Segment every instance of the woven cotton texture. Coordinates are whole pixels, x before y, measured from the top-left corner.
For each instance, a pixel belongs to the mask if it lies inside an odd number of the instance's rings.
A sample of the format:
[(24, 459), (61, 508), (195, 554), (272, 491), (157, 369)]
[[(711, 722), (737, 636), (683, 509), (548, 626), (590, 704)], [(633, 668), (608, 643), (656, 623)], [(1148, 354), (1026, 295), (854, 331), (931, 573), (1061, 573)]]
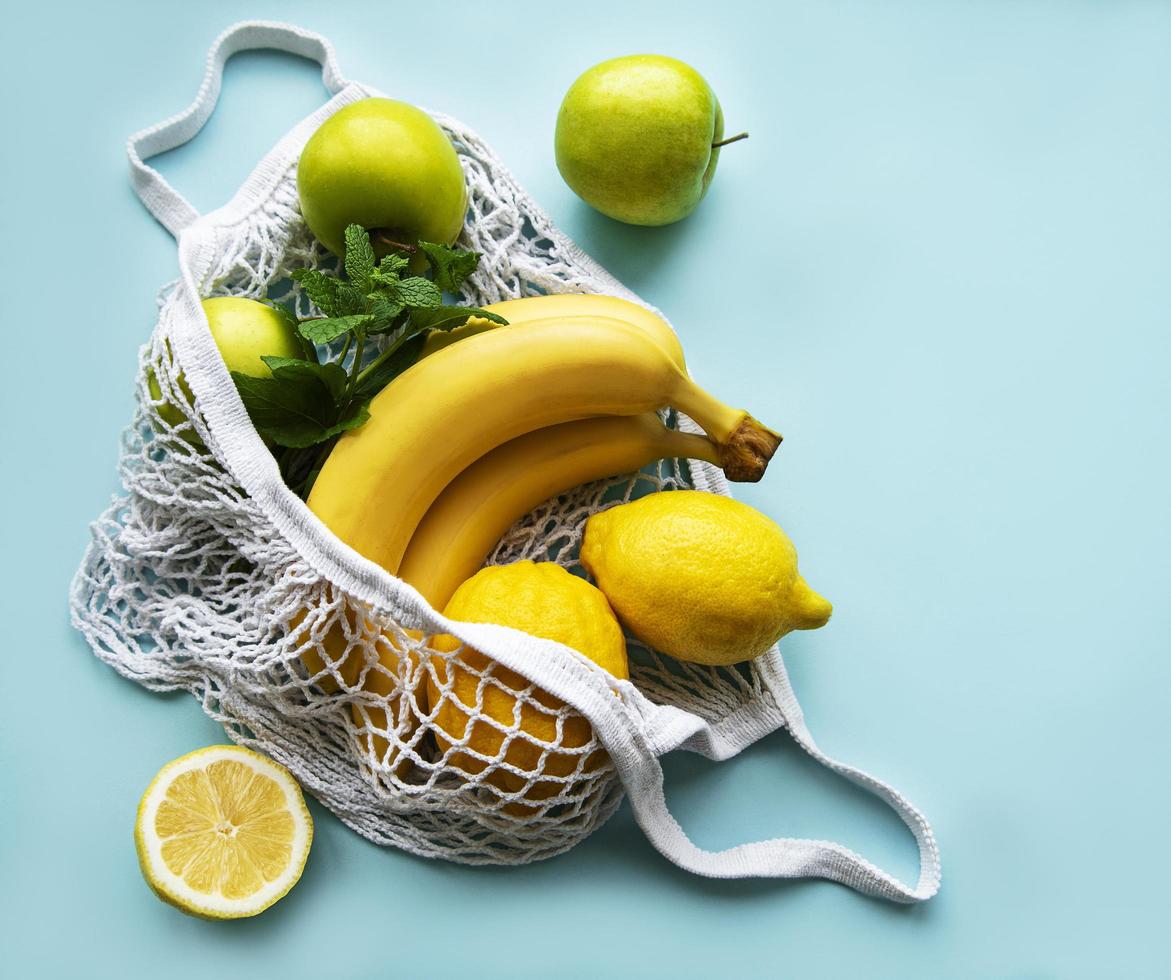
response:
[[(364, 837), (420, 854), (471, 863), (520, 863), (561, 853), (612, 815), (622, 795), (613, 767), (595, 737), (568, 749), (559, 738), (550, 745), (457, 699), (434, 652), (383, 611), (371, 609), (311, 567), (232, 478), (196, 397), (192, 407), (169, 341), (174, 291), (162, 296), (160, 321), (140, 360), (137, 412), (123, 438), (120, 465), (126, 491), (101, 518), (73, 591), (74, 619), (101, 657), (123, 674), (154, 690), (183, 689), (192, 692), (234, 740), (266, 752), (289, 767), (304, 787)], [(484, 255), (461, 300), (479, 305), (542, 292), (612, 292), (620, 290), (558, 244), (547, 225), (483, 145), (466, 129), (442, 119), (464, 166), (470, 197), (469, 216), (460, 244)], [(217, 231), (216, 258), (198, 289), (201, 295), (293, 298), (304, 316), (316, 312), (287, 276), (291, 268), (337, 264), (309, 234), (299, 214), (292, 164), (260, 205), (242, 220)], [(686, 461), (665, 461), (655, 468), (580, 488), (542, 505), (501, 540), (490, 562), (552, 559), (575, 570), (583, 524), (590, 514), (644, 492), (694, 486)], [(632, 681), (648, 698), (718, 721), (768, 693), (756, 672), (677, 664), (631, 643)], [(571, 707), (553, 707), (515, 673), (491, 666), (475, 675), (481, 696), (488, 685), (514, 692), (517, 703), (552, 717), (561, 732), (584, 722)], [(428, 677), (469, 720), (462, 741), (435, 727), (436, 705), (420, 701)], [(477, 724), (493, 731), (494, 755), (475, 753), (465, 742)]]
[[(135, 415), (123, 438), (120, 464), (125, 490), (93, 526), (93, 539), (71, 588), (72, 619), (98, 656), (148, 689), (191, 691), (234, 740), (265, 752), (290, 768), (303, 786), (363, 836), (425, 856), (476, 864), (517, 864), (552, 856), (582, 840), (614, 812), (624, 793), (649, 843), (680, 868), (710, 877), (822, 877), (894, 902), (923, 902), (939, 890), (940, 860), (931, 826), (913, 803), (881, 780), (824, 754), (812, 738), (776, 647), (748, 665), (718, 669), (679, 663), (630, 642), (631, 680), (616, 679), (570, 648), (499, 626), (454, 622), (428, 606), (415, 591), (340, 543), (284, 485), (271, 454), (252, 426), (208, 329), (198, 300), (215, 295), (290, 298), (305, 315), (315, 311), (286, 276), (293, 267), (337, 265), (309, 236), (298, 211), (294, 168), (304, 142), (332, 111), (379, 92), (343, 78), (328, 40), (294, 25), (249, 20), (228, 28), (213, 42), (200, 90), (188, 109), (133, 136), (127, 147), (133, 185), (148, 210), (178, 238), (180, 279), (161, 293), (159, 323), (141, 354)], [(917, 840), (921, 871), (915, 884), (906, 884), (833, 841), (775, 838), (711, 852), (692, 843), (667, 806), (660, 755), (679, 748), (724, 761), (782, 725), (811, 758), (880, 798), (898, 814)], [(195, 137), (214, 109), (225, 63), (237, 50), (274, 48), (318, 61), (332, 100), (285, 135), (226, 206), (203, 217), (144, 160)], [(544, 292), (603, 292), (638, 300), (556, 229), (468, 128), (436, 114), (460, 155), (472, 198), (461, 244), (485, 255), (462, 299), (479, 304)], [(722, 474), (707, 464), (669, 460), (647, 470), (574, 489), (540, 506), (506, 534), (488, 561), (554, 560), (575, 571), (582, 526), (589, 515), (646, 491), (687, 487), (727, 494)], [(452, 635), (480, 652), (475, 656), (445, 641), (436, 649), (438, 635)], [(690, 420), (667, 413), (667, 424), (696, 431)]]

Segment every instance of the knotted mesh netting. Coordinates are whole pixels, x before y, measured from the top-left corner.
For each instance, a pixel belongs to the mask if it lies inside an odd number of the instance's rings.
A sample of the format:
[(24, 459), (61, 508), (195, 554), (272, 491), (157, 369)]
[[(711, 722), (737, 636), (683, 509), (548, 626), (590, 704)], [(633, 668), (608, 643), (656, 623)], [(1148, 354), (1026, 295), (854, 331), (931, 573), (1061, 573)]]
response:
[[(613, 766), (585, 719), (520, 676), (461, 646), (453, 650), (349, 594), (296, 550), (232, 476), (200, 404), (182, 379), (170, 342), (178, 307), (174, 285), (162, 291), (159, 323), (140, 356), (135, 416), (122, 437), (120, 468), (125, 490), (99, 519), (71, 595), (74, 620), (99, 656), (124, 675), (153, 690), (187, 689), (234, 740), (265, 752), (290, 768), (306, 789), (363, 836), (419, 854), (468, 863), (523, 863), (563, 852), (603, 823), (621, 802), (621, 787)], [(547, 292), (625, 292), (554, 229), (485, 146), (465, 128), (439, 116), (459, 153), (469, 186), (469, 214), (460, 244), (484, 255), (460, 300), (478, 305)], [(294, 159), (256, 208), (214, 225), (215, 259), (197, 287), (201, 297), (226, 295), (293, 300), (303, 316), (317, 313), (287, 274), (296, 267), (336, 268), (336, 262), (309, 234), (298, 212)], [(653, 490), (710, 485), (711, 473), (676, 459), (575, 489), (541, 505), (504, 536), (488, 561), (553, 560), (580, 574), (578, 549), (585, 519), (596, 511)], [(756, 667), (713, 668), (677, 663), (628, 639), (633, 684), (643, 696), (717, 722), (768, 694)], [(669, 413), (668, 425), (689, 424)]]

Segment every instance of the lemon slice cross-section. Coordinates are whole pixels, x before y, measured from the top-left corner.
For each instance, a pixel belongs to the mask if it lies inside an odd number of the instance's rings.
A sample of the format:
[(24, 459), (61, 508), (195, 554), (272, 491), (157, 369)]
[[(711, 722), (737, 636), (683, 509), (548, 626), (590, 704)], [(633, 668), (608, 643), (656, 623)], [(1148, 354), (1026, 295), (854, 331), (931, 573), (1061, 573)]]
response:
[(162, 899), (191, 914), (209, 918), (236, 918), (256, 915), (283, 897), (300, 878), (312, 842), (313, 823), (299, 786), (287, 770), (266, 757), (239, 746), (223, 745), (204, 748), (176, 759), (162, 768), (145, 792), (138, 809), (135, 838), (140, 865), (147, 882)]

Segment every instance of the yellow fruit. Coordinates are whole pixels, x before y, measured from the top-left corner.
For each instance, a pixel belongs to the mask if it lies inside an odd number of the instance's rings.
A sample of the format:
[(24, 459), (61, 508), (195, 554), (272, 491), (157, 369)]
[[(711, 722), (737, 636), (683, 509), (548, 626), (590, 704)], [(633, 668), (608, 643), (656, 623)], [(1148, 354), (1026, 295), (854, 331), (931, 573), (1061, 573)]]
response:
[(327, 457), (309, 496), (308, 506), (340, 540), (395, 574), (414, 529), (443, 489), (477, 458), (504, 442), (545, 426), (596, 415), (635, 415), (673, 405), (701, 425), (719, 449), (722, 465), (730, 479), (759, 479), (781, 438), (745, 413), (724, 405), (695, 384), (645, 330), (609, 317), (578, 316), (526, 322), (472, 336), (418, 361), (373, 398), (368, 423), (343, 435)]
[[(514, 403), (529, 389), (542, 387), (545, 370), (541, 364), (524, 365), (522, 385), (515, 384), (518, 366), (534, 352), (522, 350), (505, 364), (489, 366), (481, 356), (456, 358), (456, 367), (444, 372), (432, 371), (429, 382), (409, 387), (423, 371), (419, 364), (375, 399), (377, 416), (398, 410), (406, 415), (402, 424), (390, 424), (379, 434), (376, 419), (366, 428), (347, 464), (339, 464), (352, 439), (332, 454), (310, 497), (310, 507), (323, 516), (334, 532), (394, 573), (404, 573), (398, 563), (422, 514), (396, 497), (421, 488), (427, 492), (415, 505), (428, 507), (452, 480), (468, 490), (465, 474), (485, 477), (500, 473), (503, 459), (519, 467), (515, 486), (493, 487), (493, 506), (484, 501), (483, 516), (476, 520), (477, 541), (465, 541), (445, 553), (442, 569), (418, 548), (411, 576), (421, 567), (444, 578), (441, 589), (419, 581), (432, 604), (441, 608), (457, 586), (481, 564), (487, 551), (512, 522), (552, 494), (584, 481), (642, 466), (649, 460), (623, 461), (624, 445), (567, 451), (564, 458), (528, 467), (514, 455), (518, 442), (476, 465), (476, 461), (507, 435), (486, 426), (478, 433), (441, 417), (446, 401), (454, 402), (465, 378), (475, 382), (461, 411), (472, 416), (470, 424), (481, 423), (489, 405), (504, 412), (495, 429), (521, 421), (515, 432), (526, 432), (541, 422), (523, 422), (532, 411)], [(556, 360), (573, 360), (576, 351), (613, 344), (604, 329), (589, 330), (618, 320), (644, 337), (640, 358), (666, 360), (684, 374), (684, 356), (676, 334), (661, 317), (628, 300), (597, 294), (559, 294), (504, 301), (486, 307), (517, 327), (532, 325), (551, 335), (542, 339), (562, 348)], [(689, 404), (696, 419), (738, 428), (726, 441), (750, 437), (759, 429), (740, 413), (725, 413), (699, 393)], [(430, 334), (419, 361), (452, 357), (451, 342), (473, 338), (496, 324), (475, 319), (462, 328)], [(676, 453), (712, 460), (711, 446), (697, 437), (670, 433), (659, 456)], [(324, 637), (327, 657), (336, 664), (346, 658), (347, 642), (340, 627)], [(384, 758), (387, 742), (378, 736), (359, 738), (360, 751)], [(384, 645), (379, 656), (386, 671), (399, 670), (399, 654)], [(428, 459), (428, 470), (416, 480), (401, 480), (402, 469), (415, 470), (417, 458)], [(403, 445), (416, 429), (443, 421), (447, 431), (431, 428), (409, 448)], [(371, 671), (365, 687), (386, 694), (386, 676)], [(559, 335), (571, 328), (586, 331), (585, 340), (567, 346)], [(565, 385), (558, 383), (539, 400), (556, 408)], [(344, 671), (348, 684), (362, 660), (351, 651)], [(523, 443), (530, 449), (549, 444), (539, 428)], [(316, 676), (324, 665), (312, 651), (303, 658), (308, 669)], [(445, 467), (434, 446), (459, 452), (457, 460)], [(386, 712), (368, 708), (374, 728), (384, 725)], [(331, 677), (322, 675), (318, 682), (329, 693), (338, 689)], [(580, 412), (555, 411), (550, 421), (576, 417)], [(360, 727), (365, 723), (358, 705), (353, 706), (354, 721)], [(590, 458), (589, 472), (569, 472)], [(347, 509), (359, 524), (351, 528), (343, 516)], [(494, 534), (490, 528), (503, 514), (505, 522)], [(473, 554), (484, 537), (491, 538), (477, 556)], [(617, 428), (638, 426), (622, 418)], [(445, 525), (454, 508), (444, 507)], [(596, 472), (603, 456), (611, 461)], [(622, 363), (608, 373), (624, 373)], [(520, 507), (510, 519), (505, 512)]]
[[(402, 754), (400, 745), (411, 740), (419, 725), (419, 715), (426, 713), (422, 690), (412, 693), (404, 689), (402, 674), (404, 657), (406, 670), (412, 673), (420, 660), (413, 650), (404, 652), (391, 632), (381, 634), (378, 650), (381, 669), (371, 668), (364, 681), (363, 690), (387, 699), (387, 709), (356, 701), (350, 706), (351, 716), (356, 729), (359, 752), (373, 766), (383, 768), (402, 780), (406, 779), (413, 763), (409, 755)], [(422, 635), (416, 631), (406, 631), (418, 641)], [(348, 671), (343, 668), (348, 683), (353, 683)], [(357, 660), (361, 654), (353, 653), (350, 660)]]
[[(564, 703), (540, 689), (518, 706), (516, 693), (529, 688), (529, 682), (511, 670), (495, 666), (492, 671), (493, 682), (481, 683), (481, 677), (491, 661), (478, 651), (466, 649), (456, 658), (433, 657), (428, 677), (428, 693), (437, 728), (448, 735), (435, 734), (442, 752), (467, 735), (467, 750), (454, 752), (448, 762), (470, 774), (478, 774), (500, 756), (506, 735), (488, 722), (471, 718), (480, 702), (480, 711), (502, 726), (511, 726), (518, 719), (520, 731), (503, 752), (503, 760), (529, 775), (525, 777), (496, 768), (485, 778), (506, 794), (523, 792), (526, 800), (548, 800), (558, 795), (571, 776), (596, 770), (603, 760), (601, 749), (587, 755), (565, 751), (589, 745), (593, 729), (580, 715), (564, 719), (558, 740), (558, 714)], [(453, 620), (509, 626), (572, 647), (618, 678), (629, 677), (624, 636), (602, 592), (555, 564), (525, 561), (482, 569), (458, 589), (444, 611)], [(452, 636), (440, 636), (432, 641), (433, 648), (450, 653), (460, 645)], [(507, 809), (513, 813), (531, 812), (536, 808), (513, 802)]]
[(666, 428), (655, 413), (631, 416), (600, 416), (542, 428), (510, 441), (484, 455), (453, 480), (430, 507), (410, 540), (397, 574), (417, 589), (433, 607), (442, 608), (461, 584), (479, 569), (497, 542), (514, 523), (549, 498), (595, 480), (637, 470), (662, 458), (686, 458), (718, 463), (717, 449), (705, 437)]
[[(556, 317), (591, 316), (613, 317), (640, 328), (652, 336), (680, 368), (686, 370), (684, 354), (677, 334), (661, 317), (640, 305), (618, 297), (601, 294), (565, 293), (523, 297), (491, 304), (484, 309), (508, 320), (510, 325)], [(499, 324), (474, 316), (465, 324), (448, 331), (433, 331), (427, 336), (419, 359), (462, 339), (495, 328)]]
[(587, 521), (580, 558), (627, 629), (650, 647), (684, 661), (710, 665), (727, 665), (749, 660), (767, 651), (778, 639), (790, 631), (824, 626), (833, 610), (830, 603), (810, 589), (798, 572), (796, 549), (782, 529), (765, 515), (731, 498), (697, 491), (658, 492), (594, 515)]
[[(306, 626), (308, 615), (306, 610), (302, 610), (293, 616), (289, 623), (288, 633), (297, 645), (309, 647), (302, 653), (300, 660), (308, 672), (311, 680), (328, 693), (335, 693), (340, 687), (335, 671), (347, 687), (354, 684), (365, 662), (362, 641), (373, 636), (374, 628), (370, 620), (364, 619), (360, 630), (355, 612), (346, 608), (342, 613), (346, 621), (345, 626), (336, 621), (327, 629), (314, 628), (312, 621)], [(325, 657), (311, 643), (315, 640), (320, 643)]]
[[(398, 740), (407, 741), (418, 726), (418, 715), (426, 711), (422, 705), (419, 711), (403, 706), (399, 670), (404, 655), (411, 670), (419, 663), (414, 651), (404, 654), (391, 631), (379, 633), (375, 624), (368, 616), (360, 619), (354, 610), (348, 608), (341, 611), (345, 624), (336, 619), (327, 627), (322, 627), (303, 610), (293, 616), (288, 627), (289, 638), (298, 646), (306, 647), (299, 657), (312, 682), (324, 693), (333, 694), (355, 685), (366, 662), (366, 650), (374, 646), (382, 669), (371, 666), (363, 682), (363, 690), (387, 698), (387, 709), (355, 701), (350, 707), (360, 754), (374, 766), (386, 767), (401, 779), (408, 774), (411, 762), (408, 756), (400, 756)], [(395, 731), (396, 739), (393, 743), (382, 733)]]
[(135, 843), (143, 876), (159, 897), (187, 913), (214, 920), (256, 915), (283, 897), (299, 880), (312, 842), (313, 824), (300, 789), (288, 770), (264, 756), (238, 746), (220, 745), (197, 750), (168, 763), (155, 777), (140, 801), (135, 830)]
[[(229, 370), (257, 377), (270, 377), (270, 372), (261, 356), (302, 357), (302, 351), (293, 329), (283, 316), (270, 306), (255, 300), (237, 297), (214, 297), (202, 302), (212, 336)], [(173, 429), (187, 422), (183, 407), (167, 400), (157, 407), (158, 416)], [(152, 399), (161, 403), (164, 394), (152, 370), (147, 379)], [(194, 397), (182, 373), (177, 376), (177, 385), (189, 407), (194, 403)], [(196, 440), (191, 430), (184, 430), (189, 441)]]

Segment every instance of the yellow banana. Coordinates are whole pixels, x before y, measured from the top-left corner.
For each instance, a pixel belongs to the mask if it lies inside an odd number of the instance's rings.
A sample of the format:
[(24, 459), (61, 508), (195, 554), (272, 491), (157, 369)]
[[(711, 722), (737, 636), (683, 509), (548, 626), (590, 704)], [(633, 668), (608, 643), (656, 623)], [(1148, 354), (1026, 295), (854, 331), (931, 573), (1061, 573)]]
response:
[(443, 609), (459, 585), (479, 569), (492, 548), (513, 524), (544, 501), (581, 484), (636, 470), (662, 458), (688, 458), (719, 462), (715, 447), (705, 437), (666, 428), (654, 413), (631, 416), (603, 416), (546, 427), (511, 440), (481, 457), (447, 486), (426, 513), (412, 537), (399, 568), (399, 576), (415, 587), (434, 608)]
[[(617, 297), (599, 294), (566, 293), (532, 296), (495, 303), (483, 308), (508, 320), (510, 324), (515, 324), (554, 317), (591, 316), (604, 316), (624, 320), (634, 326), (640, 327), (657, 340), (676, 364), (686, 370), (683, 350), (677, 334), (662, 318), (640, 305)], [(472, 318), (466, 324), (449, 331), (434, 331), (427, 336), (419, 358), (425, 357), (460, 340), (489, 330), (497, 326), (494, 322), (481, 318)]]
[(694, 419), (715, 443), (725, 472), (731, 480), (759, 480), (781, 438), (741, 411), (726, 406), (695, 385), (645, 331), (615, 318), (577, 316), (553, 321), (536, 320), (468, 337), (419, 361), (379, 393), (371, 403), (369, 422), (341, 437), (324, 464), (308, 500), (309, 507), (337, 536), (363, 555), (395, 574), (414, 529), (444, 487), (473, 461), (508, 440), (546, 426), (596, 415), (634, 415), (672, 405)]
[[(485, 307), (514, 324), (553, 317), (589, 315), (615, 316), (643, 329), (659, 343), (678, 366), (685, 369), (684, 353), (676, 333), (662, 318), (640, 305), (621, 298), (599, 294), (568, 293), (531, 296), (499, 302)], [(420, 360), (460, 340), (499, 326), (495, 322), (480, 318), (473, 318), (465, 324), (450, 331), (431, 331), (419, 355)], [(342, 630), (336, 629), (325, 633), (324, 642), (330, 663), (341, 665), (347, 683), (352, 683), (360, 664), (360, 657), (347, 655), (348, 645)], [(319, 685), (331, 694), (337, 690), (337, 684), (330, 675), (321, 673), (325, 664), (316, 652), (308, 651), (302, 658), (311, 676), (317, 676)], [(647, 463), (627, 466), (617, 466), (595, 478), (639, 468)], [(555, 489), (520, 511), (514, 521), (558, 490)], [(560, 487), (561, 491), (588, 479), (584, 478)], [(299, 617), (289, 628), (297, 629), (303, 617)], [(656, 459), (670, 454), (661, 452)]]
[[(485, 308), (516, 324), (554, 317), (601, 315), (618, 317), (641, 329), (653, 338), (679, 368), (685, 370), (684, 354), (676, 334), (664, 320), (638, 304), (610, 296), (591, 294), (559, 294), (524, 298), (493, 304)], [(538, 492), (534, 479), (524, 482), (531, 503), (519, 501), (513, 505), (516, 516), (505, 522), (472, 563), (468, 575), (475, 571), (493, 544), (515, 520), (555, 493), (593, 479), (639, 468), (656, 459), (672, 455), (712, 460), (713, 446), (701, 437), (672, 432), (660, 452), (647, 448), (648, 457), (633, 459), (627, 449), (609, 456), (611, 462), (574, 477), (567, 467), (548, 492)], [(476, 318), (452, 331), (431, 333), (421, 353), (420, 360), (456, 342), (497, 326), (490, 321)], [(341, 662), (342, 673), (348, 683), (353, 684), (361, 658), (348, 651), (340, 628), (323, 637), (330, 659)], [(389, 728), (387, 713), (379, 708), (352, 706), (354, 723), (360, 730), (369, 724), (376, 730)], [(358, 738), (360, 750), (382, 760), (389, 747), (386, 739), (373, 733)], [(367, 676), (366, 687), (374, 693), (392, 694), (387, 678), (375, 670)], [(307, 653), (304, 658), (311, 673), (316, 675), (323, 666), (316, 653)], [(393, 672), (397, 668), (389, 648), (383, 651), (384, 666)], [(404, 774), (403, 762), (390, 755), (388, 762), (399, 777)], [(328, 692), (338, 689), (328, 674), (318, 681)], [(507, 501), (498, 501), (496, 514), (507, 512)], [(390, 704), (397, 717), (400, 699), (394, 696)], [(659, 432), (665, 431), (656, 418), (652, 420)], [(518, 474), (507, 473), (504, 486)], [(410, 723), (405, 738), (415, 726)], [(555, 320), (549, 326), (558, 327)]]

